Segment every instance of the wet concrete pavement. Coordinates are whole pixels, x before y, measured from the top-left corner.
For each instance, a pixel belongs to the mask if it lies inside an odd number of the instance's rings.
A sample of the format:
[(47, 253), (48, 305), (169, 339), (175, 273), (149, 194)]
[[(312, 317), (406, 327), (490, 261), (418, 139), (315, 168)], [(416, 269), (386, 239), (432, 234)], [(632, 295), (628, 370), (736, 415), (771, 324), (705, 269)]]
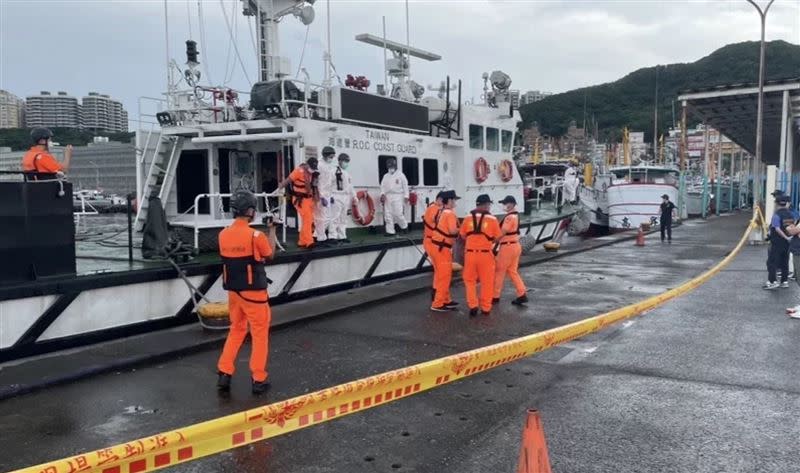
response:
[[(747, 247), (727, 270), (696, 291), (636, 319), (510, 365), (388, 405), (174, 468), (182, 472), (234, 471), (253, 472), (465, 472), (514, 471), (525, 409), (536, 408), (542, 411), (554, 472), (700, 471), (705, 472), (797, 471), (800, 455), (794, 447), (800, 434), (800, 381), (797, 350), (800, 322), (786, 318), (782, 310), (800, 299), (798, 288), (762, 291), (765, 247)], [(747, 223), (744, 215), (688, 223), (676, 231), (673, 245), (662, 245), (650, 237), (644, 249), (625, 242), (525, 268), (522, 275), (532, 290), (530, 307), (522, 309), (509, 305), (513, 293), (507, 287), (500, 306), (490, 317), (468, 318), (464, 310), (448, 314), (429, 314), (426, 293), (280, 329), (271, 338), (270, 377), (274, 386), (267, 397), (251, 398), (246, 370), (248, 349), (243, 350), (230, 399), (218, 398), (214, 389), (216, 352), (204, 352), (127, 372), (100, 376), (0, 402), (0, 430), (3, 434), (0, 467), (3, 471), (110, 445), (278, 400), (368, 375), (557, 326), (633, 302), (673, 287), (710, 267), (731, 249)], [(455, 296), (463, 299), (463, 288), (456, 287)]]

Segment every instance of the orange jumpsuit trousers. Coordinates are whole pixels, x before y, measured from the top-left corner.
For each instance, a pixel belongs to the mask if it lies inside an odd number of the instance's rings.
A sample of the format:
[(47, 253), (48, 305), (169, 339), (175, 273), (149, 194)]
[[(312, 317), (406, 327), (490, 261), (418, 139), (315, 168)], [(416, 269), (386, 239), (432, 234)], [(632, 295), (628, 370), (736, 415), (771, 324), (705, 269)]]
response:
[[(479, 307), (482, 311), (487, 312), (491, 311), (494, 291), (495, 267), (495, 259), (490, 250), (468, 250), (465, 251), (465, 262), (462, 276), (465, 286), (467, 303), (469, 308), (474, 308)], [(478, 295), (477, 283), (480, 283), (480, 295)]]
[(433, 254), (436, 250), (438, 253), (438, 247), (432, 243), (432, 241), (429, 237), (425, 237), (423, 241), (423, 247), (426, 254), (433, 270), (433, 282), (432, 287), (435, 292), (436, 286), (437, 260)]
[[(259, 303), (247, 301), (234, 291), (229, 291), (229, 315), (231, 323), (230, 330), (218, 363), (218, 370), (226, 374), (234, 375), (236, 358), (243, 342), (248, 332), (248, 323), (250, 329), (252, 349), (249, 364), (252, 375), (252, 379), (257, 382), (262, 382), (267, 379), (268, 341), (271, 313), (268, 303)], [(266, 300), (266, 291), (242, 291), (248, 299), (256, 301), (261, 300)]]
[(314, 203), (312, 198), (302, 198), (300, 199), (296, 199), (294, 205), (300, 220), (299, 225), (299, 235), (298, 246), (303, 247), (308, 247), (314, 244), (312, 229), (314, 218)]
[(494, 285), (494, 298), (500, 298), (506, 275), (510, 278), (515, 288), (517, 297), (525, 295), (527, 290), (518, 271), (519, 261), (522, 251), (521, 245), (517, 242), (513, 242), (506, 244), (501, 244), (496, 259), (496, 267)]
[(452, 302), (450, 290), (452, 275), (452, 249), (445, 247), (441, 248), (435, 245), (432, 245), (435, 249), (429, 254), (434, 268), (434, 279), (435, 297), (433, 303), (433, 307), (440, 307), (448, 303)]

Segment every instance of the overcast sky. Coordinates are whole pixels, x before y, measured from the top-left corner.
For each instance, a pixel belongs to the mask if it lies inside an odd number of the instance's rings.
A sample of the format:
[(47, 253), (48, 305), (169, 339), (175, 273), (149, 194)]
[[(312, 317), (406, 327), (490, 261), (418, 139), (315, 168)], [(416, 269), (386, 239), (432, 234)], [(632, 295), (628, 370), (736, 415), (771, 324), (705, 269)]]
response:
[[(558, 92), (614, 80), (638, 68), (660, 64), (694, 61), (729, 43), (759, 39), (760, 27), (756, 11), (744, 0), (584, 0), (431, 0), (410, 1), (411, 43), (416, 47), (440, 54), (444, 59), (434, 63), (412, 60), (412, 78), (424, 85), (438, 84), (447, 74), (463, 80), (466, 99), (480, 94), (482, 72), (500, 69), (511, 75), (514, 89)], [(24, 97), (42, 90), (64, 91), (80, 97), (93, 90), (122, 100), (132, 119), (137, 116), (137, 97), (159, 95), (165, 88), (164, 0), (0, 0), (0, 88)], [(246, 18), (241, 15), (241, 0), (204, 0), (200, 9), (197, 0), (168, 0), (170, 54), (182, 65), (185, 59), (183, 42), (190, 37), (198, 41), (205, 78), (248, 91), (257, 74), (254, 44)], [(403, 0), (330, 0), (334, 64), (343, 78), (346, 73), (366, 75), (375, 84), (383, 81), (382, 49), (353, 41), (356, 33), (382, 34), (382, 16), (386, 16), (387, 38), (405, 42), (405, 6)], [(308, 29), (291, 16), (281, 22), (281, 49), (296, 71), (308, 32), (303, 63), (315, 82), (321, 79), (326, 23), (326, 0), (316, 1), (316, 20)], [(767, 38), (800, 43), (800, 0), (776, 0), (768, 16)], [(244, 67), (236, 59), (223, 12), (225, 7)]]

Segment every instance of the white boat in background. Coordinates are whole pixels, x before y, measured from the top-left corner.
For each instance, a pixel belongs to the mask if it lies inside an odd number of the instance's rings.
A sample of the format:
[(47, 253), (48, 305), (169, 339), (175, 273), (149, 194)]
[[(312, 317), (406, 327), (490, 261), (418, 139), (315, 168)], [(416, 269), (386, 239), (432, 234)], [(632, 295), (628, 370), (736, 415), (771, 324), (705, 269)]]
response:
[(637, 166), (612, 168), (613, 180), (607, 191), (609, 227), (612, 231), (625, 230), (639, 227), (641, 223), (657, 224), (660, 216), (660, 207), (663, 195), (667, 195), (672, 202), (677, 202), (678, 194), (678, 184), (677, 169), (670, 167), (643, 165)]
[(589, 211), (591, 223), (597, 227), (606, 227), (613, 232), (637, 228), (641, 223), (657, 224), (660, 216), (660, 205), (664, 194), (668, 195), (671, 201), (677, 203), (678, 195), (678, 170), (672, 167), (643, 164), (635, 166), (611, 168), (608, 172), (596, 175), (591, 186), (580, 186), (580, 204)]

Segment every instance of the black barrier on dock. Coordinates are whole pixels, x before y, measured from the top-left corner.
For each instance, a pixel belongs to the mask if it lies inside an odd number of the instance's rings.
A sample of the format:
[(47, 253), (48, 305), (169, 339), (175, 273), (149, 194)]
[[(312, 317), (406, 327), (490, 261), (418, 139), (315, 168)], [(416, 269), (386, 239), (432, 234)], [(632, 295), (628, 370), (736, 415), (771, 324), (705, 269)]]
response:
[(15, 181), (0, 181), (0, 259), (3, 263), (3, 269), (0, 273), (0, 285), (30, 281), (35, 281), (55, 276), (75, 275), (76, 271), (75, 250), (75, 232), (72, 205), (72, 184), (64, 181), (51, 180), (27, 182)]

